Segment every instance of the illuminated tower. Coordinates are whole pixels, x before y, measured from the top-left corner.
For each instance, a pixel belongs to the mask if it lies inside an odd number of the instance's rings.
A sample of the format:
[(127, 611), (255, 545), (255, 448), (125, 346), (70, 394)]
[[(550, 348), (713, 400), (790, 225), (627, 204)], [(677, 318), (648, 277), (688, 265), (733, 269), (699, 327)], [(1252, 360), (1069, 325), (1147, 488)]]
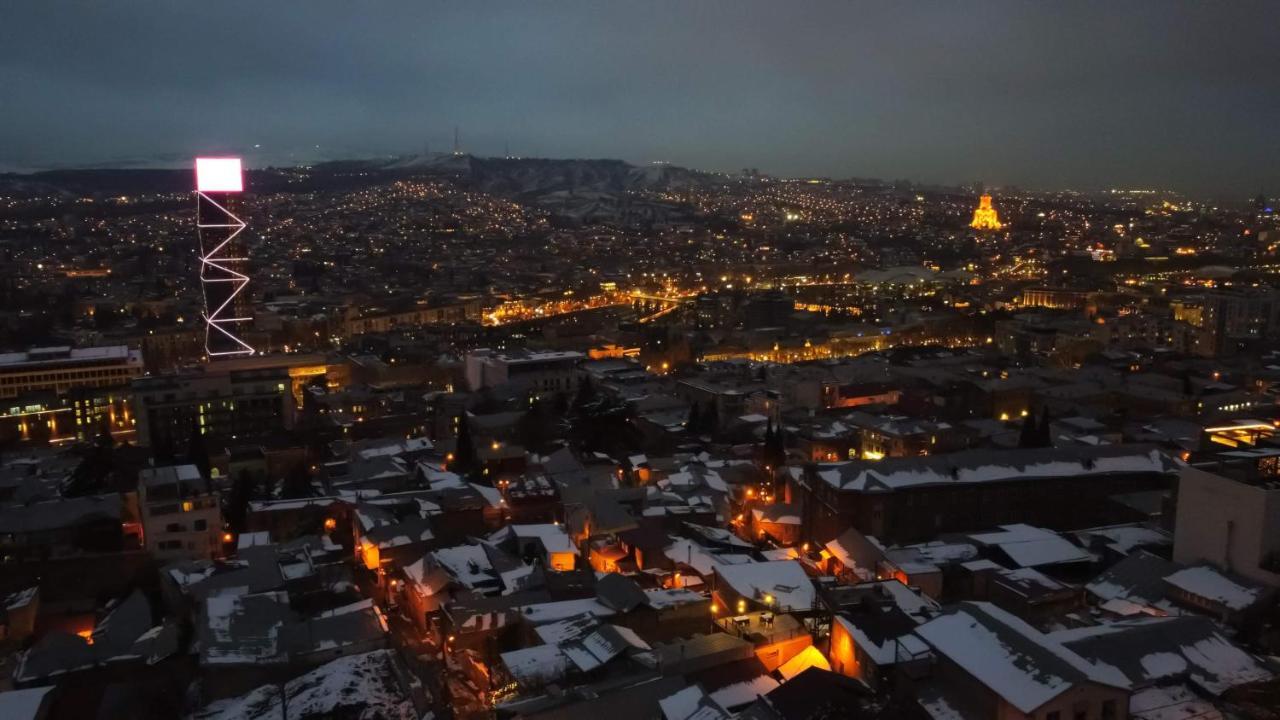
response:
[(999, 221), (997, 213), (992, 204), (992, 197), (988, 194), (983, 194), (980, 198), (979, 206), (975, 209), (972, 221), (969, 227), (980, 230), (999, 230), (1003, 227)]
[(253, 319), (248, 294), (243, 291), (249, 282), (247, 271), (248, 255), (240, 236), (246, 225), (237, 215), (239, 194), (244, 190), (240, 158), (196, 158), (197, 221), (201, 256), (200, 276), (205, 300), (205, 346), (208, 357), (254, 354), (254, 349), (239, 336)]

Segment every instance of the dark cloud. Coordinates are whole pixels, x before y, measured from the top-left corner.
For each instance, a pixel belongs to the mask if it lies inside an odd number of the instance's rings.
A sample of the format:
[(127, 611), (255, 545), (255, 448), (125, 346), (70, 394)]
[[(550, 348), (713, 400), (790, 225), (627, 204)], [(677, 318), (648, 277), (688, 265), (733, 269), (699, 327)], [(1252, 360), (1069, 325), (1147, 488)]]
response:
[(0, 9), (0, 165), (41, 165), (261, 145), (267, 157), (319, 152), (331, 156), (446, 149), (457, 124), (470, 151), (551, 156), (614, 156), (640, 162), (661, 159), (713, 170), (757, 166), (777, 173), (910, 177), (940, 181), (983, 180), (1043, 187), (1125, 185), (1174, 187), (1198, 193), (1247, 194), (1280, 186), (1280, 79), (1275, 54), (1280, 38), (1274, 2), (1131, 2), (1066, 3), (630, 2), (406, 3), (316, 0), (308, 2), (86, 2), (10, 2)]

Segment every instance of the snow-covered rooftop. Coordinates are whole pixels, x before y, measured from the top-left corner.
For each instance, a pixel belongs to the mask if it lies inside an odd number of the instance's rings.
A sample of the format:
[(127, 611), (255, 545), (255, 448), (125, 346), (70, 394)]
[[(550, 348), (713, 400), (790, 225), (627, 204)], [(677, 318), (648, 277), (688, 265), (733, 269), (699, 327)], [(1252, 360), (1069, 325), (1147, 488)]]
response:
[(998, 548), (1020, 567), (1032, 567), (1089, 561), (1093, 559), (1091, 554), (1052, 531), (1024, 524), (1002, 525), (1000, 531), (970, 535), (970, 539), (979, 545)]
[(883, 492), (923, 486), (980, 483), (1027, 479), (1074, 478), (1121, 473), (1172, 473), (1178, 468), (1174, 460), (1151, 446), (1079, 446), (998, 451), (978, 450), (922, 457), (888, 459), (877, 461), (854, 461), (819, 465), (817, 473), (822, 480), (842, 490), (865, 492)]
[(1218, 603), (1232, 611), (1241, 611), (1250, 607), (1262, 597), (1263, 592), (1260, 587), (1246, 584), (1242, 581), (1234, 580), (1211, 567), (1202, 565), (1181, 569), (1165, 577), (1165, 582), (1174, 587), (1196, 596)]
[(773, 606), (781, 610), (807, 610), (813, 607), (815, 596), (814, 587), (803, 567), (795, 560), (785, 560), (732, 565), (720, 565), (716, 569), (723, 581), (741, 596), (763, 602), (769, 597), (773, 598)]
[(916, 633), (938, 652), (950, 659), (993, 691), (1023, 712), (1030, 713), (1081, 682), (1092, 682), (1126, 689), (1130, 686), (1124, 675), (1113, 668), (1092, 663), (1014, 616), (988, 603), (966, 602), (917, 628)]

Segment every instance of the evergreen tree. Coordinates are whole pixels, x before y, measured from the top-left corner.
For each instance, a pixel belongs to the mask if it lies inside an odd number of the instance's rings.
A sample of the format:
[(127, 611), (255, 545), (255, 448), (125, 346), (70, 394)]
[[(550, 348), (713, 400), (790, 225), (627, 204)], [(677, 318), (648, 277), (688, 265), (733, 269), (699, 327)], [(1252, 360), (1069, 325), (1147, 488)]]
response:
[(227, 522), (232, 531), (238, 534), (244, 531), (250, 502), (253, 495), (253, 482), (248, 470), (242, 470), (234, 480), (232, 488), (227, 504), (225, 513)]
[(284, 478), (281, 487), (281, 496), (286, 499), (310, 497), (312, 493), (310, 476), (305, 463), (298, 463)]
[(1032, 448), (1037, 447), (1039, 439), (1035, 420), (1030, 412), (1023, 419), (1019, 440), (1018, 448)]
[(1040, 447), (1052, 447), (1052, 435), (1050, 427), (1051, 418), (1047, 406), (1042, 409), (1041, 417), (1038, 429), (1038, 439)]
[(553, 440), (559, 436), (560, 425), (554, 413), (552, 400), (535, 400), (528, 411), (521, 416), (517, 424), (517, 431), (520, 444), (529, 449), (536, 452), (544, 452), (549, 448)]
[(114, 464), (114, 440), (110, 434), (108, 422), (104, 417), (99, 425), (99, 432), (88, 452), (74, 470), (62, 490), (64, 497), (76, 497), (99, 493), (105, 490), (106, 480), (111, 474)]
[(718, 411), (715, 401), (708, 402), (708, 407), (702, 418), (704, 426), (704, 432), (710, 434), (714, 434), (718, 429), (719, 422)]
[(465, 412), (460, 416), (458, 433), (456, 439), (453, 464), (449, 469), (458, 474), (465, 475), (476, 472), (478, 465), (478, 458), (471, 435), (468, 417)]
[(785, 430), (780, 424), (774, 433), (771, 465), (776, 469), (785, 464), (786, 460), (786, 441)]

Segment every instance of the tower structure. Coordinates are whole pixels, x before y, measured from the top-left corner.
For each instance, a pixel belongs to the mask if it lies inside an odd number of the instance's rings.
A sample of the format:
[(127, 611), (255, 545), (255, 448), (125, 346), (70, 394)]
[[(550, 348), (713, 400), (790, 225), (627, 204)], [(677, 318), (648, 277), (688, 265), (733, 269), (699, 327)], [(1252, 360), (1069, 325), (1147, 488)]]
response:
[(1000, 222), (996, 211), (992, 204), (992, 196), (988, 194), (981, 194), (979, 206), (975, 209), (972, 221), (971, 220), (970, 227), (978, 230), (1000, 230), (1003, 226)]
[(246, 273), (249, 257), (241, 235), (247, 224), (237, 215), (240, 196), (243, 191), (243, 177), (240, 158), (196, 158), (197, 227), (201, 257), (200, 278), (204, 296), (205, 350), (209, 358), (251, 354), (256, 351), (240, 336), (252, 321), (251, 305), (245, 289), (250, 280)]

